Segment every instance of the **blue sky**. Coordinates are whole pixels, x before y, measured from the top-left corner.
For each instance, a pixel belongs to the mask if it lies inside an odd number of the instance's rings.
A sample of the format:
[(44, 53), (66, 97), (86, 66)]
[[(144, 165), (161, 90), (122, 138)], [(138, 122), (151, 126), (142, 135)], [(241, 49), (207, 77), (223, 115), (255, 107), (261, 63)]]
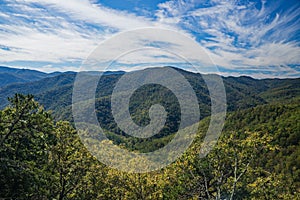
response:
[[(81, 64), (91, 53), (98, 46), (115, 35), (130, 30), (147, 27), (158, 27), (173, 30), (187, 36), (202, 46), (213, 61), (219, 68), (220, 73), (226, 76), (248, 75), (259, 78), (270, 77), (300, 77), (300, 0), (279, 1), (267, 0), (245, 0), (241, 1), (219, 0), (181, 0), (177, 1), (143, 0), (72, 0), (65, 1), (59, 0), (1, 0), (0, 5), (0, 65), (25, 68), (30, 68), (48, 72), (59, 71), (79, 70)], [(124, 70), (131, 70), (130, 66), (148, 66), (152, 65), (155, 60), (155, 65), (180, 65), (176, 59), (172, 60), (170, 55), (145, 52), (141, 52), (132, 57), (140, 56), (138, 60), (122, 59), (117, 66)]]

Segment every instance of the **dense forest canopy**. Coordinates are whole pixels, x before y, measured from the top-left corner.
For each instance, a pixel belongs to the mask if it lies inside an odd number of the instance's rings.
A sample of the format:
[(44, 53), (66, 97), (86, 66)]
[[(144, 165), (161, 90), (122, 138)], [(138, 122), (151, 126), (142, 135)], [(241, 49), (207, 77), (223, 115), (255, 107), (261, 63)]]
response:
[[(204, 159), (199, 156), (201, 149), (207, 146), (203, 141), (209, 122), (209, 110), (210, 100), (207, 89), (200, 75), (180, 70), (196, 91), (202, 115), (196, 138), (186, 152), (172, 164), (160, 170), (147, 173), (134, 173), (120, 172), (101, 163), (83, 145), (73, 125), (71, 110), (71, 96), (74, 73), (45, 75), (34, 72), (41, 79), (29, 84), (25, 81), (4, 86), (0, 88), (2, 110), (0, 112), (0, 197), (6, 199), (299, 199), (300, 189), (300, 110), (299, 79), (268, 79), (258, 80), (247, 77), (223, 77), (228, 99), (228, 113), (222, 134), (213, 150)], [(150, 152), (165, 146), (173, 137), (178, 128), (179, 112), (177, 99), (165, 88), (155, 85), (148, 85), (137, 91), (131, 99), (130, 112), (136, 123), (143, 125), (149, 123), (148, 109), (152, 104), (163, 102), (168, 110), (168, 119), (164, 128), (159, 135), (148, 139), (141, 139), (130, 137), (119, 130), (110, 113), (110, 96), (114, 85), (122, 73), (109, 73), (100, 80), (96, 105), (98, 121), (106, 127), (105, 133), (109, 139), (102, 142), (109, 142), (131, 151)], [(22, 91), (36, 95), (14, 94)], [(8, 103), (4, 100), (4, 96), (10, 96)], [(134, 161), (127, 161), (134, 165)]]

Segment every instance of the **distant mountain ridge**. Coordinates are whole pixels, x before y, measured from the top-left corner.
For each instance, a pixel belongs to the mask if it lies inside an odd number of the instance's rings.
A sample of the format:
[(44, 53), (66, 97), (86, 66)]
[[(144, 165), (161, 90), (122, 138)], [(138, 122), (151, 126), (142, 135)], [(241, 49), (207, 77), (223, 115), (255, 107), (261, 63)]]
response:
[(10, 84), (19, 83), (24, 83), (28, 82), (37, 81), (47, 77), (52, 77), (62, 73), (61, 72), (47, 73), (42, 72), (35, 70), (27, 69), (9, 68), (11, 67), (0, 66), (0, 87), (2, 87)]
[[(73, 84), (77, 72), (63, 72), (45, 73), (34, 70), (22, 69), (17, 69), (5, 67), (0, 67), (0, 80), (2, 80), (0, 86), (0, 108), (7, 106), (7, 97), (11, 97), (16, 93), (33, 94), (39, 102), (44, 105), (46, 109), (50, 109), (56, 112), (62, 108), (71, 105), (71, 99)], [(300, 78), (292, 79), (256, 79), (245, 76), (239, 77), (222, 77), (225, 85), (227, 95), (228, 109), (230, 111), (247, 108), (273, 101), (300, 96)], [(202, 76), (211, 76), (209, 75), (202, 75), (176, 68), (174, 68), (184, 75), (193, 87), (197, 94), (200, 104), (205, 107), (205, 111), (209, 106), (210, 102), (209, 93), (203, 80)], [(103, 73), (107, 76), (102, 77), (102, 80), (97, 91), (99, 99), (100, 98), (110, 95), (113, 89), (115, 84), (118, 80), (125, 72), (123, 71), (109, 71)], [(92, 77), (103, 72), (89, 71), (91, 72), (85, 72)]]
[[(29, 69), (25, 69), (13, 68), (4, 66), (0, 66), (0, 87), (3, 87), (11, 84), (20, 83), (25, 83), (37, 81), (45, 78), (54, 77), (63, 74), (74, 74), (77, 73), (72, 71), (62, 72), (57, 71), (55, 72), (47, 73), (36, 70)], [(126, 72), (122, 71), (108, 71), (103, 73), (106, 75), (113, 74), (123, 74)], [(104, 72), (92, 71), (88, 71), (87, 73), (91, 75), (98, 75)]]
[[(226, 92), (227, 108), (228, 112), (244, 110), (271, 103), (286, 103), (300, 101), (300, 78), (294, 79), (255, 79), (250, 77), (242, 76), (240, 77), (222, 77)], [(65, 120), (73, 122), (72, 107), (72, 100), (73, 86), (76, 76), (76, 72), (61, 72), (51, 76), (40, 74), (45, 78), (35, 79), (33, 81), (21, 83), (14, 83), (0, 87), (0, 110), (8, 104), (7, 97), (12, 97), (16, 93), (29, 94), (33, 94), (38, 102), (47, 110), (51, 110), (56, 120)], [(163, 129), (151, 139), (170, 137), (169, 133), (174, 133), (178, 130), (181, 118), (180, 106), (174, 94), (168, 89), (156, 84), (151, 84), (142, 87), (136, 91), (130, 100), (129, 109), (131, 117), (135, 123), (141, 126), (144, 126), (150, 123), (149, 111), (150, 107), (155, 104), (159, 104), (163, 106), (167, 112), (166, 122)], [(102, 128), (110, 133), (108, 137), (114, 141), (121, 141), (120, 137), (127, 137), (125, 133), (120, 129), (116, 123), (112, 114), (111, 103), (111, 96), (116, 84), (125, 72), (120, 71), (114, 72), (104, 72), (99, 81), (97, 76), (103, 72), (90, 71), (85, 73), (86, 77), (86, 81), (97, 80), (98, 84), (95, 95), (95, 109), (97, 118)], [(200, 120), (210, 115), (211, 98), (203, 77), (207, 80), (212, 77), (220, 75), (210, 74), (206, 75), (187, 71), (172, 67), (184, 76), (190, 84), (195, 92), (199, 104), (200, 114)], [(89, 107), (92, 101), (88, 100), (82, 104)], [(39, 73), (34, 71), (33, 74)], [(89, 90), (87, 87), (85, 92)]]

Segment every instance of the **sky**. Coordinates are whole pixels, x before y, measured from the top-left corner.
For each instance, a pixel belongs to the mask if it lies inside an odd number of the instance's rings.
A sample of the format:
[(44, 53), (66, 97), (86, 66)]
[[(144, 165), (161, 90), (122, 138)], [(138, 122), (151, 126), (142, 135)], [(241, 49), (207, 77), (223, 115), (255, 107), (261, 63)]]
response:
[[(114, 48), (108, 46), (102, 53), (110, 52), (115, 55), (114, 50), (124, 45), (132, 45), (132, 49), (139, 47), (140, 51), (135, 51), (119, 56), (114, 69), (129, 71), (143, 67), (171, 65), (189, 69), (180, 58), (180, 55), (185, 55), (186, 60), (192, 60), (196, 65), (209, 66), (204, 60), (195, 59), (196, 52), (192, 45), (192, 41), (200, 46), (218, 69), (219, 73), (225, 76), (238, 76), (245, 75), (257, 78), (287, 78), (300, 77), (300, 0), (294, 0), (209, 0), (181, 0), (175, 1), (146, 0), (0, 0), (0, 65), (12, 67), (34, 69), (46, 72), (61, 71), (78, 71), (83, 62), (99, 47), (114, 41)], [(144, 37), (130, 37), (126, 32), (145, 28), (154, 28), (168, 30), (184, 35), (187, 39), (179, 41), (168, 32), (159, 32), (160, 39), (154, 34), (142, 34), (138, 31)], [(159, 48), (167, 46), (168, 52), (159, 50)], [(124, 34), (119, 42), (115, 42), (120, 34)], [(135, 40), (140, 46), (134, 46), (131, 40)], [(146, 48), (150, 46), (156, 48), (156, 50)]]

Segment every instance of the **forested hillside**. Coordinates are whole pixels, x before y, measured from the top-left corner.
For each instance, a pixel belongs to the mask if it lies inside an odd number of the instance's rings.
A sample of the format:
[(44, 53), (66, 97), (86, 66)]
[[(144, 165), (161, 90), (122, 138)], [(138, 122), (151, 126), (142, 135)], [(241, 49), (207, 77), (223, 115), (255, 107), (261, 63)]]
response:
[(207, 157), (200, 159), (199, 152), (203, 135), (207, 127), (209, 119), (205, 119), (200, 122), (200, 128), (197, 138), (187, 152), (174, 163), (166, 168), (155, 172), (140, 174), (123, 173), (105, 166), (92, 157), (82, 144), (76, 132), (69, 122), (59, 121), (55, 122), (49, 113), (45, 111), (34, 101), (32, 96), (17, 95), (10, 100), (11, 105), (0, 112), (1, 147), (1, 169), (1, 187), (0, 194), (1, 198), (26, 199), (193, 199), (197, 198), (212, 199), (218, 198), (241, 199), (299, 199), (300, 173), (299, 141), (300, 123), (300, 106), (298, 101), (288, 104), (270, 104), (231, 113), (227, 117), (225, 128), (217, 145)]
[[(287, 100), (296, 97), (300, 95), (299, 87), (300, 83), (300, 79), (264, 79), (260, 80), (247, 77), (223, 77), (226, 92), (228, 112), (247, 108), (273, 101)], [(0, 87), (0, 108), (4, 108), (8, 104), (7, 97), (11, 97), (16, 93), (29, 94), (33, 94), (36, 100), (44, 106), (48, 110), (52, 110), (56, 119), (66, 119), (71, 121), (72, 90), (76, 74), (75, 72), (64, 72), (53, 77), (49, 77), (36, 81), (33, 80), (28, 83), (16, 83)], [(184, 75), (193, 88), (198, 98), (201, 116), (201, 118), (208, 116), (210, 112), (210, 98), (206, 85), (202, 76), (208, 77), (213, 75), (202, 75), (174, 68)], [(110, 96), (116, 83), (124, 72), (120, 71), (114, 72), (106, 72), (101, 78), (96, 93), (97, 101), (97, 105), (105, 109), (98, 117), (99, 119), (103, 118), (103, 113), (109, 113), (109, 109), (106, 105), (110, 105)], [(133, 101), (132, 105), (137, 105), (141, 103), (140, 97), (158, 98), (153, 96), (153, 91), (161, 91), (161, 99), (169, 98), (169, 93), (160, 89), (162, 88), (156, 85), (146, 87), (138, 93), (136, 93), (137, 97)], [(97, 78), (95, 75), (100, 74), (95, 72), (87, 72), (92, 79)], [(105, 115), (104, 118), (111, 118)], [(144, 105), (143, 109), (148, 106)], [(150, 101), (147, 102), (149, 106)]]
[[(11, 199), (157, 199), (300, 199), (300, 101), (299, 79), (265, 79), (259, 80), (248, 77), (223, 77), (227, 95), (228, 111), (223, 131), (214, 149), (204, 158), (200, 157), (201, 151), (209, 146), (203, 142), (210, 119), (210, 97), (201, 75), (177, 69), (189, 80), (196, 93), (201, 111), (201, 119), (199, 123), (199, 129), (193, 143), (185, 153), (170, 165), (160, 170), (139, 174), (119, 171), (106, 166), (93, 157), (82, 143), (73, 125), (71, 109), (72, 89), (75, 76), (73, 72), (63, 73), (28, 83), (16, 83), (0, 87), (0, 100), (2, 107), (0, 115), (0, 198)], [(148, 111), (151, 105), (159, 103), (166, 107), (168, 113), (165, 126), (158, 135), (145, 139), (134, 138), (122, 132), (114, 121), (110, 107), (110, 99), (113, 88), (124, 72), (110, 72), (102, 76), (97, 89), (96, 110), (98, 119), (108, 138), (102, 142), (112, 143), (130, 151), (143, 152), (150, 152), (165, 146), (173, 137), (178, 128), (180, 117), (180, 107), (176, 98), (168, 89), (155, 84), (143, 86), (136, 91), (130, 101), (130, 113), (134, 121), (143, 127), (150, 122)], [(96, 78), (95, 72), (88, 72), (90, 78)], [(128, 160), (128, 166), (136, 164), (134, 160)], [(31, 95), (14, 94), (22, 92), (35, 94)], [(123, 158), (122, 154), (113, 156)], [(4, 100), (9, 95), (9, 101)]]
[(60, 72), (48, 73), (41, 72), (36, 70), (23, 69), (4, 67), (5, 66), (0, 66), (0, 87), (16, 83), (24, 83), (28, 82), (37, 81), (47, 77), (52, 77), (57, 75), (61, 73)]

